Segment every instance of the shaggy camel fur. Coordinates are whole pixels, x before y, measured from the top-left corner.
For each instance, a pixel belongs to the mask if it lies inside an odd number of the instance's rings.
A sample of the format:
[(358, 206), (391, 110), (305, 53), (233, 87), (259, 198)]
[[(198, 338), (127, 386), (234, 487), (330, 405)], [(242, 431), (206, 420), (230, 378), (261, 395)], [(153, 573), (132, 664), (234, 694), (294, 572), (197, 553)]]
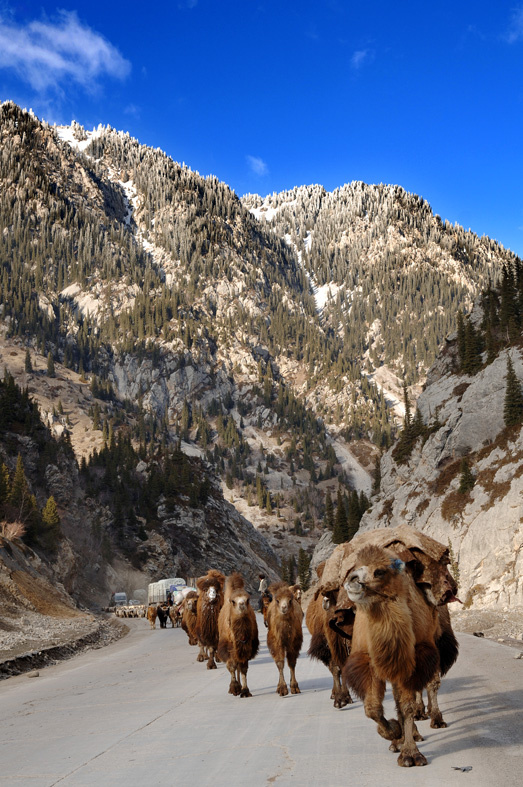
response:
[(302, 590), (300, 585), (299, 584), (295, 584), (295, 585), (290, 586), (291, 591), (292, 591), (295, 598), (301, 606), (302, 596)]
[[(399, 751), (398, 765), (406, 767), (427, 765), (427, 760), (418, 749), (415, 740), (420, 738), (415, 726), (416, 691), (421, 691), (437, 674), (440, 668), (440, 656), (436, 646), (439, 624), (436, 608), (429, 606), (423, 594), (405, 568), (405, 564), (390, 550), (371, 545), (363, 548), (355, 556), (353, 565), (346, 578), (344, 586), (350, 599), (356, 606), (352, 649), (343, 671), (348, 684), (363, 700), (366, 715), (377, 722), (379, 735), (392, 742), (391, 750)], [(383, 708), (386, 680), (391, 682), (399, 720), (385, 718)]]
[(354, 615), (354, 611), (349, 609), (343, 610), (345, 620), (342, 634), (329, 625), (334, 621), (338, 630), (340, 616), (336, 612), (339, 589), (324, 590), (318, 588), (309, 604), (306, 614), (306, 625), (312, 637), (308, 651), (309, 656), (324, 663), (331, 673), (333, 678), (333, 686), (331, 696), (335, 708), (342, 708), (353, 702), (348, 686), (342, 676), (342, 669), (349, 655)]
[(204, 576), (199, 578), (196, 583), (199, 593), (197, 608), (196, 635), (201, 647), (208, 649), (207, 669), (217, 669), (214, 656), (218, 645), (218, 616), (223, 604), (223, 592), (225, 577), (223, 573), (212, 569)]
[(196, 636), (197, 604), (197, 599), (198, 597), (196, 591), (190, 591), (184, 599), (183, 606), (181, 626), (187, 635), (189, 640), (189, 645), (194, 646), (198, 644), (198, 641)]
[(437, 697), (441, 682), (441, 677), (445, 675), (456, 660), (458, 655), (458, 644), (452, 628), (450, 617), (447, 605), (437, 606), (438, 622), (438, 631), (436, 637), (436, 644), (440, 658), (440, 670), (426, 686), (428, 700), (426, 711), (424, 705), (421, 691), (416, 692), (416, 704), (415, 719), (431, 719), (430, 728), (443, 728), (447, 727), (439, 707)]
[(217, 652), (220, 659), (225, 662), (231, 676), (229, 688), (229, 693), (241, 697), (248, 697), (252, 696), (247, 684), (248, 661), (257, 655), (259, 646), (258, 630), (255, 613), (251, 606), (249, 593), (245, 590), (243, 578), (239, 573), (235, 572), (227, 578), (225, 587), (224, 602), (218, 618), (219, 639)]
[(289, 694), (283, 671), (286, 656), (290, 672), (290, 689), (292, 694), (301, 693), (295, 674), (296, 662), (300, 652), (303, 640), (302, 624), (303, 612), (290, 587), (284, 581), (270, 585), (269, 590), (273, 597), (268, 609), (267, 619), (268, 625), (267, 642), (268, 648), (279, 670), (279, 680), (276, 692), (281, 696)]
[(262, 593), (261, 600), (261, 609), (263, 617), (265, 627), (268, 627), (267, 616), (270, 603), (272, 600), (272, 596), (267, 590)]

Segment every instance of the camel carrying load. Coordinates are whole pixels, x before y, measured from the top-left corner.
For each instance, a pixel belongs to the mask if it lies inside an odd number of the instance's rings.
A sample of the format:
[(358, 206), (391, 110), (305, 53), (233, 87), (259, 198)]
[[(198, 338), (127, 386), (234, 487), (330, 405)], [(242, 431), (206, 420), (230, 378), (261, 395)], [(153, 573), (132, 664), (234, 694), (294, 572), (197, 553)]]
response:
[[(416, 746), (416, 741), (423, 740), (415, 725), (415, 719), (426, 718), (422, 698), (423, 689), (427, 690), (429, 701), (428, 711), (433, 729), (446, 726), (436, 701), (441, 680), (458, 656), (458, 644), (453, 632), (448, 611), (448, 603), (456, 599), (457, 585), (448, 568), (450, 563), (449, 550), (438, 542), (406, 525), (366, 532), (356, 536), (352, 541), (338, 546), (326, 563), (322, 572), (320, 591), (325, 598), (334, 590), (337, 594), (336, 620), (330, 618), (329, 626), (339, 634), (350, 638), (349, 656), (341, 668), (341, 679), (363, 700), (365, 714), (377, 723), (379, 735), (391, 741), (391, 750), (399, 752), (398, 765), (407, 767), (427, 765), (427, 760)], [(386, 682), (391, 682), (397, 711), (397, 719), (387, 720), (384, 715), (383, 702)], [(351, 609), (355, 611), (354, 623), (344, 632), (340, 623)]]
[(366, 546), (371, 545), (391, 550), (405, 563), (416, 584), (424, 594), (428, 603), (434, 606), (440, 606), (456, 600), (457, 584), (448, 568), (450, 562), (449, 549), (439, 542), (407, 525), (401, 525), (393, 528), (383, 528), (358, 534), (349, 542), (338, 545), (326, 562), (321, 579), (320, 590), (325, 593), (342, 587), (348, 573), (352, 570), (357, 552)]

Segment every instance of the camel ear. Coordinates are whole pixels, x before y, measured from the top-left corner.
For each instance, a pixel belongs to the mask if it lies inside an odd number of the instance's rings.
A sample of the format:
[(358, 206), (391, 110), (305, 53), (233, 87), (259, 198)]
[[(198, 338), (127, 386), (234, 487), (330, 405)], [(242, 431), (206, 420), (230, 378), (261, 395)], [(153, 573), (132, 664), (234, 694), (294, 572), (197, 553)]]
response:
[(392, 570), (397, 573), (401, 573), (405, 568), (405, 563), (401, 560), (398, 558), (391, 560), (390, 565)]

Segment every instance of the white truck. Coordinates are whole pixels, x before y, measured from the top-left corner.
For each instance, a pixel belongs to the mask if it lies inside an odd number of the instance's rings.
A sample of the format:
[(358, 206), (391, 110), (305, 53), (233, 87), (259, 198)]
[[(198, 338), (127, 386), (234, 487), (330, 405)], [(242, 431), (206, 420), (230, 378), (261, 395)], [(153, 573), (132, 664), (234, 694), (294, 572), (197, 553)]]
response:
[(168, 594), (170, 594), (172, 600), (175, 601), (175, 594), (187, 587), (185, 579), (178, 577), (163, 579), (148, 585), (148, 605), (153, 605), (164, 604), (168, 602)]

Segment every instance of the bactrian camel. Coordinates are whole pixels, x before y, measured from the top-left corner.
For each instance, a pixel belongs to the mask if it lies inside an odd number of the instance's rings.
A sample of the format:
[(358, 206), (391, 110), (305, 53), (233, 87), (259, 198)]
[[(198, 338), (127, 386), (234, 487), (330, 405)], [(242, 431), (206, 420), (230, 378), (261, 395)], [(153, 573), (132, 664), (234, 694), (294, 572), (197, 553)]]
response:
[(279, 680), (276, 692), (281, 696), (286, 696), (289, 692), (285, 679), (283, 670), (286, 657), (290, 672), (290, 690), (293, 695), (301, 692), (295, 674), (295, 667), (301, 648), (303, 640), (302, 625), (303, 611), (291, 588), (285, 582), (278, 582), (268, 588), (273, 597), (268, 609), (267, 616), (268, 631), (267, 636), (267, 645), (279, 671)]
[[(440, 655), (436, 643), (440, 632), (437, 608), (428, 604), (423, 594), (405, 568), (405, 564), (390, 550), (371, 545), (363, 548), (356, 555), (344, 583), (349, 598), (357, 606), (351, 652), (343, 671), (349, 685), (363, 701), (366, 715), (377, 723), (379, 735), (392, 742), (391, 749), (399, 752), (398, 764), (405, 767), (426, 765), (427, 761), (416, 745), (416, 739), (421, 739), (415, 728), (416, 694), (437, 677), (440, 669)], [(399, 720), (384, 718), (383, 702), (386, 681), (391, 682)]]
[(250, 597), (244, 586), (243, 576), (236, 572), (227, 577), (225, 588), (224, 602), (218, 618), (219, 641), (217, 651), (219, 658), (225, 662), (231, 676), (229, 688), (229, 693), (243, 698), (252, 696), (247, 684), (248, 661), (256, 656), (259, 648), (258, 628), (255, 613), (250, 603)]
[[(223, 591), (225, 579), (224, 574), (211, 568), (205, 576), (199, 578), (196, 583), (199, 593), (197, 607), (196, 635), (201, 648), (207, 648), (208, 654), (207, 669), (217, 669), (214, 656), (218, 645), (218, 618), (223, 602)], [(197, 659), (201, 661), (201, 651)]]

